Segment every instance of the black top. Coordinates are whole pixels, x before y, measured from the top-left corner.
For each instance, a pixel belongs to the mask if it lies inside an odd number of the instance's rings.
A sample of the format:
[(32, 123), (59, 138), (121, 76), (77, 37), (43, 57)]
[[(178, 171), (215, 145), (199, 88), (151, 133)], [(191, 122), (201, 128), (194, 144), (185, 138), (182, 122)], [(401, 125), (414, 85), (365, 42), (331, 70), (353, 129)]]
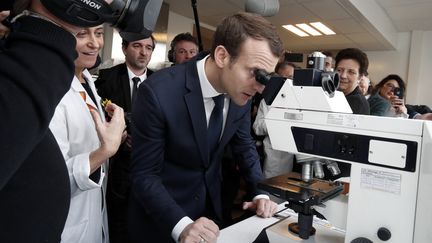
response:
[(28, 17), (18, 18), (17, 29), (9, 35), (3, 52), (0, 52), (0, 109), (2, 113), (0, 124), (0, 242), (59, 242), (67, 216), (70, 202), (70, 188), (68, 174), (64, 159), (54, 137), (48, 127), (57, 105), (70, 87), (73, 76), (74, 60), (77, 56), (75, 50), (76, 42), (74, 37), (69, 33), (53, 24), (38, 18)]
[(369, 104), (367, 100), (361, 92), (358, 86), (349, 94), (345, 96), (354, 114), (370, 115), (370, 109)]

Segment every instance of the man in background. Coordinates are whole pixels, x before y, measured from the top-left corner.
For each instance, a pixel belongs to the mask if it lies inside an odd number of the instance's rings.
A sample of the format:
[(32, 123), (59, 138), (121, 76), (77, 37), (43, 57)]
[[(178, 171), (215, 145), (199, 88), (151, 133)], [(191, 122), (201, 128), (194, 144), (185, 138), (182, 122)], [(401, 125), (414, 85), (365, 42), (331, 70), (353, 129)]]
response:
[(173, 63), (173, 65), (175, 65), (183, 63), (187, 61), (193, 57), (198, 54), (199, 49), (198, 47), (198, 43), (195, 37), (193, 37), (190, 33), (186, 32), (187, 33), (181, 33), (175, 36), (173, 40), (171, 42), (171, 48), (168, 53), (168, 57), (169, 61)]
[(330, 52), (324, 51), (326, 52), (322, 52), (326, 57), (325, 56), (324, 65), (324, 71), (329, 72), (333, 72), (334, 70), (334, 61), (333, 56)]
[(125, 56), (125, 62), (107, 69), (100, 70), (98, 79), (96, 85), (99, 95), (104, 99), (109, 99), (114, 103), (124, 108), (127, 128), (123, 142), (117, 153), (111, 158), (108, 175), (107, 196), (106, 194), (110, 242), (113, 243), (123, 243), (128, 242), (127, 237), (127, 210), (130, 184), (129, 173), (130, 156), (132, 143), (131, 136), (131, 113), (133, 104), (137, 94), (137, 90), (139, 85), (154, 72), (147, 68), (156, 44), (153, 36), (146, 36), (139, 34), (120, 32), (122, 39), (122, 49)]

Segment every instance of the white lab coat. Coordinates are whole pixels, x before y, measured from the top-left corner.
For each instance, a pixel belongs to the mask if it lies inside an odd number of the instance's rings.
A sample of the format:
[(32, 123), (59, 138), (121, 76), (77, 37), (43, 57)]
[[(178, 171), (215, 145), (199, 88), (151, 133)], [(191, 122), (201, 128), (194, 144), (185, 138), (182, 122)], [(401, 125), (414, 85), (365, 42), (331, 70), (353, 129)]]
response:
[(269, 108), (263, 99), (260, 103), (255, 121), (253, 125), (253, 128), (256, 135), (265, 136), (263, 141), (265, 157), (263, 167), (263, 173), (265, 178), (269, 178), (285, 173), (292, 171), (293, 165), (294, 155), (290, 153), (282, 151), (272, 149), (270, 140), (265, 122), (265, 116), (267, 115)]
[(86, 90), (75, 76), (70, 89), (66, 94), (56, 108), (54, 116), (49, 126), (59, 145), (66, 162), (69, 174), (71, 189), (71, 202), (66, 224), (61, 237), (61, 243), (109, 243), (105, 197), (106, 185), (107, 162), (101, 166), (101, 171), (100, 180), (96, 183), (89, 178), (90, 172), (89, 157), (90, 153), (98, 148), (100, 144), (96, 129), (87, 104), (97, 108), (103, 120), (105, 120), (100, 103), (100, 98), (96, 91), (93, 80), (89, 72), (86, 70), (82, 73), (87, 79), (90, 86), (97, 101), (96, 105), (86, 92), (86, 104), (81, 96), (79, 92)]

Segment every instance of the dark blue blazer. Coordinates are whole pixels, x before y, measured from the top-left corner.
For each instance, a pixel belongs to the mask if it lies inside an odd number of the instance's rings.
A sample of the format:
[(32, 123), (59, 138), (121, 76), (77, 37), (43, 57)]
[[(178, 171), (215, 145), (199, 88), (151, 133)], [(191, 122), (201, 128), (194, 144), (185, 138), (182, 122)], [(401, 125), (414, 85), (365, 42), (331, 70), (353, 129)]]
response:
[(255, 144), (250, 134), (250, 103), (240, 107), (231, 101), (222, 137), (214, 158), (209, 158), (207, 139), (207, 127), (204, 104), (195, 59), (184, 64), (175, 66), (156, 72), (141, 85), (133, 112), (134, 116), (133, 149), (132, 153), (131, 176), (132, 183), (129, 213), (129, 232), (132, 242), (172, 242), (171, 231), (181, 218), (188, 216), (193, 220), (205, 215), (215, 215), (214, 220), (221, 219), (221, 166), (220, 161), (224, 148), (229, 142), (232, 147), (234, 155), (252, 196), (263, 193), (256, 187), (262, 176), (258, 155), (255, 148)]

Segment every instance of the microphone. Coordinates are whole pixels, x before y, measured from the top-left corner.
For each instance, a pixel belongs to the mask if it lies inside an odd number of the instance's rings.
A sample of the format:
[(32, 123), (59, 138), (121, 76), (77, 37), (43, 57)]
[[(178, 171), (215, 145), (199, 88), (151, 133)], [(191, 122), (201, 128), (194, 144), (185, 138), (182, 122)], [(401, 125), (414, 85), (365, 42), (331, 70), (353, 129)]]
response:
[(245, 3), (245, 11), (248, 12), (258, 14), (264, 17), (269, 17), (273, 16), (277, 14), (279, 10), (279, 0), (247, 0)]

